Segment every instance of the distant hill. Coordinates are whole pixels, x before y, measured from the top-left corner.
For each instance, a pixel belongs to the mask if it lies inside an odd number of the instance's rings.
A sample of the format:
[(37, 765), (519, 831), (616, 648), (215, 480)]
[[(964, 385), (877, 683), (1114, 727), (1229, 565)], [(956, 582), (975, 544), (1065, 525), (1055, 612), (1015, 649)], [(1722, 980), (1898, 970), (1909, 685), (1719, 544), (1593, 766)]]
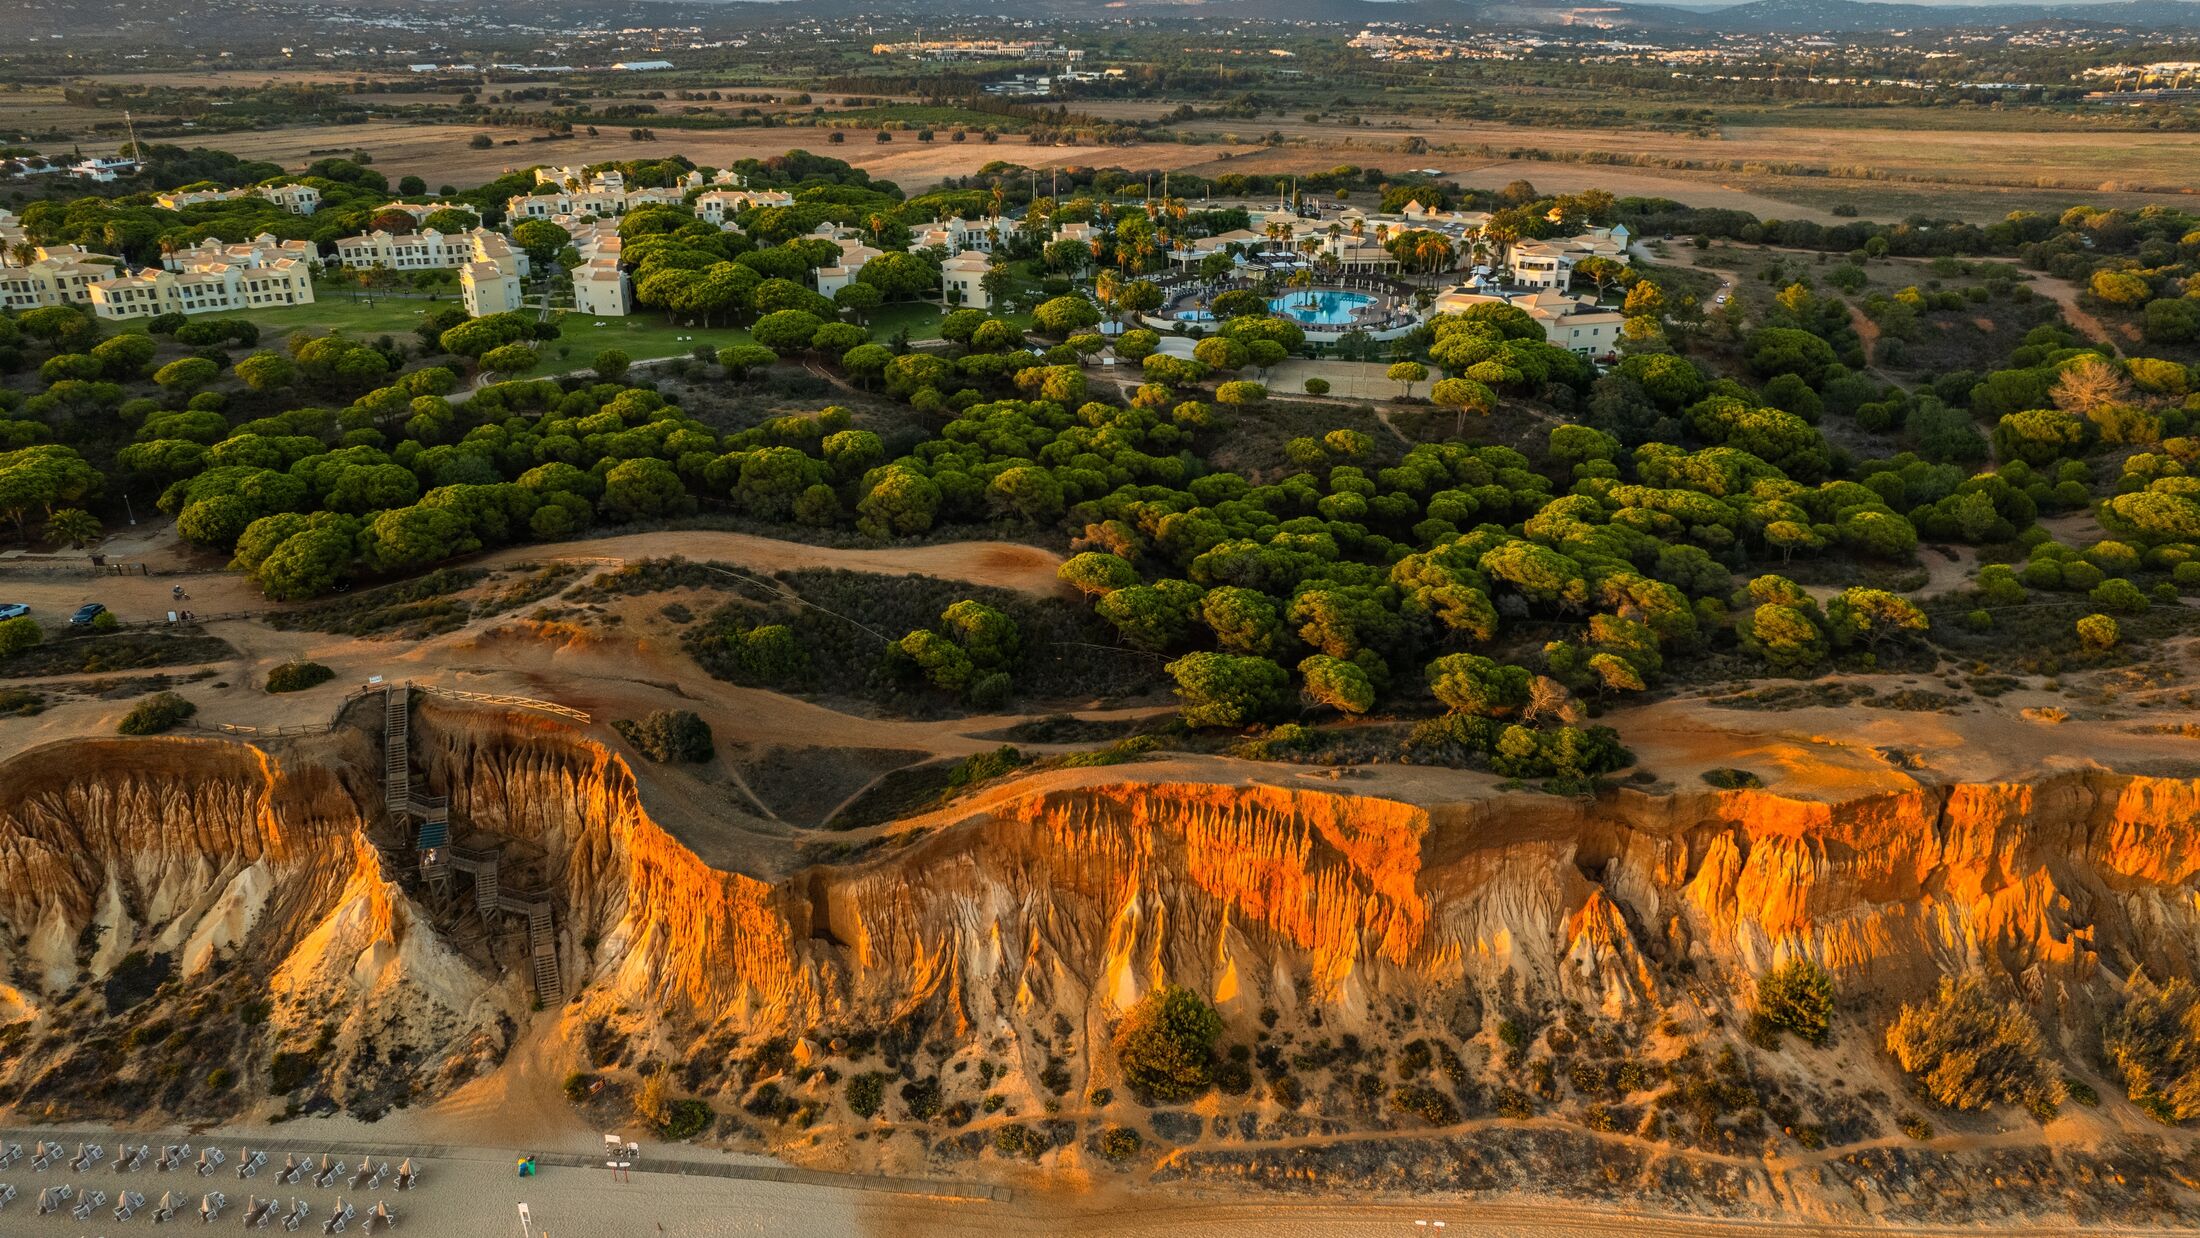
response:
[[(1601, 3), (1561, 0), (1017, 0), (1017, 13), (1058, 18), (1137, 14), (1162, 18), (1260, 19), (1352, 23), (1379, 21), (1556, 29), (1602, 28), (1701, 33), (1801, 33), (1907, 29), (2032, 27), (2048, 25), (2200, 30), (2200, 3), (2195, 0), (2117, 0), (2107, 3), (2023, 3), (1945, 4), (1879, 3), (1868, 0), (1755, 0), (1718, 8), (1662, 4), (1649, 0)], [(1003, 12), (1003, 0), (806, 0), (806, 13), (918, 12), (972, 14)]]
[(2200, 28), (2200, 4), (2185, 0), (2122, 0), (2114, 3), (2042, 5), (2005, 3), (1958, 6), (1867, 2), (1863, 0), (1750, 0), (1741, 4), (1709, 12), (1687, 12), (1682, 19), (1700, 21), (1707, 29), (1740, 33), (1819, 32), (1966, 27), (2032, 26), (2045, 24), (2115, 26), (2146, 28)]

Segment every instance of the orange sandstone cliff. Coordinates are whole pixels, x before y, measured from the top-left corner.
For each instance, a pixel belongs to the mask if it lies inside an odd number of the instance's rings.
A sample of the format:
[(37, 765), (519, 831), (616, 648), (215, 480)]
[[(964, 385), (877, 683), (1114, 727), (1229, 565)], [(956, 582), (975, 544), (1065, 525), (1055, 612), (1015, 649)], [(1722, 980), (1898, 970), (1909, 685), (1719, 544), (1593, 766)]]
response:
[[(1748, 791), (1570, 800), (1526, 794), (1412, 804), (1336, 791), (1144, 780), (1136, 767), (1089, 771), (1091, 783), (991, 793), (977, 807), (892, 834), (860, 856), (767, 880), (712, 868), (652, 818), (633, 771), (600, 743), (540, 719), (422, 705), (413, 753), (463, 829), (500, 841), (555, 901), (566, 1004), (538, 1014), (517, 959), (452, 899), (417, 888), (405, 839), (380, 817), (373, 746), (348, 733), (274, 753), (214, 740), (90, 740), (37, 750), (0, 765), (1, 1095), (26, 1114), (228, 1113), (276, 1089), (294, 1106), (341, 1105), (366, 1113), (434, 1096), (496, 1063), (529, 1019), (557, 1020), (588, 1048), (574, 1065), (616, 1074), (656, 1061), (770, 1147), (792, 1118), (810, 1157), (848, 1163), (918, 1155), (818, 1136), (851, 1128), (832, 1081), (867, 1068), (939, 1085), (933, 1165), (984, 1155), (994, 1108), (1055, 1129), (1033, 1155), (1080, 1158), (1075, 1130), (1126, 1120), (1107, 1034), (1122, 1010), (1162, 982), (1203, 992), (1269, 1080), (1172, 1120), (1159, 1177), (1411, 1187), (1518, 1184), (1531, 1172), (1474, 1174), (1490, 1146), (1306, 1162), (1305, 1135), (1407, 1138), (1417, 1130), (1357, 1082), (1403, 1045), (1433, 1045), (1472, 1123), (1479, 1111), (1533, 1145), (1551, 1118), (1625, 1139), (1634, 1167), (1569, 1189), (1645, 1195), (1691, 1152), (1780, 1163), (1782, 1137), (1836, 1145), (1725, 1191), (1697, 1180), (1716, 1207), (1888, 1211), (1887, 1181), (1943, 1186), (1895, 1143), (1892, 1113), (1912, 1104), (1875, 1041), (1894, 1005), (1973, 968), (2008, 981), (2071, 1063), (2095, 1062), (2103, 1004), (2132, 973), (2190, 977), (2200, 956), (2200, 783), (2087, 772), (2022, 783), (1928, 787), (1825, 804)], [(1757, 1099), (1687, 1135), (1638, 1085), (1588, 1083), (1569, 1063), (1640, 1055), (1681, 1081), (1751, 1006), (1754, 976), (1794, 955), (1825, 965), (1842, 996), (1835, 1046), (1717, 1065)], [(2162, 1192), (2146, 1207), (2184, 1209), (2187, 1147), (2168, 1129), (2140, 1136), (2101, 1118), (2075, 1131), (2102, 1158), (2143, 1137)]]

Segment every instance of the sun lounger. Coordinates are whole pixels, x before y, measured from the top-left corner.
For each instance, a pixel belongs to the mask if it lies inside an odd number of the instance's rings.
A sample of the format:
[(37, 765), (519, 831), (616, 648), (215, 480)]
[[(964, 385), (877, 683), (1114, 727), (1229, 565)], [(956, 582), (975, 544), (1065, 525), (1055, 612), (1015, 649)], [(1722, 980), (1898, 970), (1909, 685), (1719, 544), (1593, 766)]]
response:
[(20, 1143), (12, 1142), (0, 1143), (0, 1169), (4, 1169), (12, 1165), (22, 1157), (22, 1149)]
[(310, 1161), (301, 1162), (295, 1153), (286, 1154), (285, 1165), (278, 1175), (277, 1182), (283, 1185), (294, 1185), (306, 1174), (310, 1166)]
[(404, 1191), (412, 1190), (418, 1183), (418, 1171), (409, 1157), (402, 1161), (398, 1169), (394, 1185), (397, 1190)]
[(243, 1225), (245, 1229), (265, 1228), (279, 1200), (273, 1197), (263, 1200), (256, 1196), (250, 1196), (248, 1200), (248, 1205), (243, 1215)]
[(62, 1158), (64, 1152), (59, 1144), (39, 1139), (36, 1143), (31, 1167), (37, 1172), (42, 1172)]
[(297, 1231), (310, 1213), (310, 1206), (301, 1199), (294, 1198), (291, 1208), (282, 1218), (285, 1231)]
[(388, 1206), (386, 1202), (378, 1202), (367, 1212), (365, 1221), (362, 1227), (362, 1232), (369, 1235), (394, 1229), (397, 1220), (396, 1215)]
[(165, 1222), (180, 1213), (186, 1205), (186, 1199), (180, 1192), (168, 1191), (163, 1193), (154, 1210), (153, 1219), (156, 1224)]
[(371, 1158), (363, 1158), (358, 1170), (352, 1177), (348, 1187), (355, 1192), (361, 1190), (372, 1176), (372, 1169)]
[(240, 1180), (251, 1178), (265, 1165), (267, 1157), (264, 1151), (246, 1148), (242, 1152), (240, 1161), (237, 1167), (237, 1175)]
[(69, 1163), (72, 1171), (80, 1174), (88, 1171), (105, 1156), (105, 1150), (100, 1144), (80, 1144), (77, 1157)]
[(344, 1232), (348, 1224), (356, 1215), (355, 1207), (339, 1198), (331, 1215), (323, 1222), (322, 1233), (327, 1235)]
[(117, 1205), (112, 1212), (116, 1220), (127, 1221), (145, 1205), (142, 1193), (126, 1190), (122, 1190)]
[(345, 1164), (339, 1160), (333, 1160), (324, 1154), (321, 1171), (314, 1176), (313, 1183), (318, 1188), (327, 1189), (345, 1170)]
[(219, 1191), (212, 1191), (201, 1197), (199, 1212), (202, 1223), (210, 1223), (217, 1218), (228, 1202), (226, 1195)]
[(139, 1171), (151, 1156), (150, 1145), (140, 1144), (134, 1148), (124, 1145), (119, 1149), (115, 1167), (118, 1173)]
[(191, 1152), (189, 1144), (164, 1145), (155, 1168), (161, 1172), (170, 1172), (178, 1169)]
[(105, 1207), (108, 1198), (104, 1191), (95, 1189), (82, 1196), (71, 1214), (76, 1219), (80, 1221), (89, 1220), (95, 1212)]
[(375, 1170), (367, 1185), (369, 1190), (378, 1190), (391, 1173), (390, 1163), (385, 1159)]
[(219, 1147), (207, 1146), (201, 1150), (197, 1163), (198, 1176), (209, 1176), (227, 1160), (226, 1155)]
[(40, 1193), (38, 1204), (38, 1215), (45, 1216), (60, 1210), (74, 1195), (73, 1187), (64, 1184), (45, 1188)]
[(16, 1198), (17, 1194), (16, 1188), (11, 1184), (0, 1183), (0, 1210)]

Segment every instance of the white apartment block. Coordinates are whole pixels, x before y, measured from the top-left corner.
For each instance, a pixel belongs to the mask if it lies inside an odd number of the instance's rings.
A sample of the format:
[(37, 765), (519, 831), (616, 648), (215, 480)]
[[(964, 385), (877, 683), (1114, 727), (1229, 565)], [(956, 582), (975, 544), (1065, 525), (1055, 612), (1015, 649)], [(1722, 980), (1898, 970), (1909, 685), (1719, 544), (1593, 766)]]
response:
[(647, 188), (630, 191), (592, 188), (577, 191), (564, 189), (548, 194), (515, 195), (507, 200), (507, 213), (510, 222), (538, 219), (548, 220), (563, 215), (609, 218), (620, 216), (645, 205), (683, 206), (685, 199), (685, 190), (674, 188)]
[(181, 272), (212, 263), (251, 267), (270, 265), (277, 260), (289, 259), (308, 266), (319, 263), (318, 249), (310, 242), (303, 240), (281, 241), (266, 232), (248, 242), (231, 244), (210, 236), (195, 246), (178, 249), (163, 255), (162, 266), (168, 271)]
[(629, 315), (633, 309), (630, 279), (621, 265), (622, 243), (616, 224), (606, 221), (588, 223), (560, 220), (571, 236), (573, 246), (580, 256), (580, 263), (572, 272), (575, 312), (598, 317), (617, 317)]
[(308, 185), (294, 184), (211, 190), (173, 190), (156, 195), (156, 203), (165, 209), (178, 210), (210, 202), (231, 201), (251, 197), (263, 198), (293, 214), (309, 216), (317, 211), (321, 198), (320, 191)]
[[(575, 191), (586, 190), (617, 193), (626, 191), (624, 173), (616, 167), (606, 167), (592, 174), (582, 167), (568, 165), (555, 167), (546, 166), (535, 168), (536, 185), (550, 184)], [(677, 188), (684, 192), (707, 184), (738, 187), (745, 183), (744, 178), (729, 170), (720, 170), (707, 180), (700, 171), (690, 171), (681, 178)]]
[(1594, 228), (1575, 237), (1516, 241), (1510, 245), (1507, 260), (1508, 272), (1515, 284), (1531, 288), (1564, 291), (1570, 284), (1576, 263), (1588, 257), (1604, 257), (1626, 262), (1631, 234), (1624, 224), (1608, 228)]
[(981, 281), (990, 268), (990, 260), (982, 253), (971, 251), (949, 258), (942, 266), (942, 301), (950, 307), (981, 309), (990, 309), (991, 300)]
[(838, 240), (843, 255), (835, 265), (817, 269), (815, 275), (817, 290), (829, 298), (840, 289), (854, 283), (863, 265), (870, 260), (880, 256), (882, 252), (851, 238)]
[(1616, 351), (1624, 318), (1621, 312), (1571, 297), (1559, 291), (1545, 290), (1508, 296), (1477, 293), (1455, 289), (1439, 295), (1431, 306), (1436, 313), (1455, 313), (1477, 304), (1509, 304), (1523, 311), (1542, 328), (1546, 342), (1584, 356), (1603, 357)]
[(247, 265), (215, 261), (195, 264), (179, 271), (148, 267), (138, 273), (95, 282), (90, 289), (93, 314), (106, 319), (147, 318), (170, 312), (190, 314), (312, 304), (314, 294), (309, 264), (294, 257), (278, 257), (266, 262)]
[(464, 205), (455, 206), (439, 203), (417, 203), (401, 201), (392, 201), (378, 208), (375, 213), (392, 212), (402, 212), (412, 217), (416, 225), (422, 222), (431, 215), (445, 209), (468, 210)]
[(939, 248), (952, 256), (971, 249), (988, 254), (1012, 239), (1022, 227), (1017, 221), (1005, 218), (973, 220), (952, 217), (932, 227), (919, 231), (912, 240), (912, 248)]
[(93, 284), (113, 277), (122, 265), (120, 258), (93, 253), (78, 246), (38, 247), (28, 265), (0, 268), (0, 310), (16, 311), (62, 305), (91, 306)]
[[(478, 228), (469, 232), (445, 234), (432, 229), (413, 234), (397, 235), (380, 230), (336, 241), (339, 263), (353, 269), (383, 268), (392, 271), (457, 270), (477, 260), (477, 240), (485, 238), (509, 250), (509, 246), (502, 235)], [(514, 250), (520, 277), (528, 274), (526, 254)]]
[(597, 317), (624, 317), (632, 310), (631, 290), (627, 274), (622, 268), (616, 250), (584, 262), (573, 274), (573, 293), (576, 313)]
[(795, 200), (791, 193), (778, 190), (715, 189), (699, 195), (692, 204), (696, 214), (701, 220), (725, 227), (731, 227), (733, 218), (741, 212), (751, 209), (792, 206)]
[(528, 261), (524, 252), (516, 250), (500, 235), (486, 230), (477, 230), (470, 234), (469, 259), (458, 269), (463, 300), (469, 315), (476, 317), (521, 309), (523, 302), (522, 277), (527, 273)]

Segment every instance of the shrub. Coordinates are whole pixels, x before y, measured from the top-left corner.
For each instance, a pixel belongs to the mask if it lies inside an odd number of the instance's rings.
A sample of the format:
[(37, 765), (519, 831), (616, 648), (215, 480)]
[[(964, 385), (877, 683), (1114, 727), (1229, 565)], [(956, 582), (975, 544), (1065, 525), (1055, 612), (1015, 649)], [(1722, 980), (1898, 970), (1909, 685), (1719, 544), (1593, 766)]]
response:
[(1811, 960), (1799, 958), (1777, 966), (1758, 979), (1756, 1012), (1773, 1027), (1793, 1033), (1815, 1045), (1823, 1045), (1830, 1036), (1830, 1021), (1834, 1006), (1832, 978), (1824, 969)]
[(1143, 1138), (1139, 1131), (1124, 1127), (1111, 1127), (1100, 1136), (1099, 1149), (1104, 1158), (1120, 1163), (1136, 1155), (1143, 1148)]
[(270, 670), (266, 682), (266, 691), (270, 693), (283, 693), (308, 689), (334, 678), (334, 671), (327, 666), (316, 662), (297, 660), (282, 664)]
[(1426, 1085), (1410, 1084), (1394, 1088), (1390, 1099), (1391, 1107), (1398, 1112), (1417, 1116), (1431, 1125), (1441, 1127), (1455, 1124), (1459, 1119), (1459, 1111), (1451, 1096), (1440, 1090)]
[(596, 1077), (592, 1072), (576, 1071), (569, 1074), (563, 1082), (563, 1091), (569, 1102), (577, 1105), (583, 1103), (587, 1100), (596, 1081)]
[(1708, 785), (1725, 790), (1756, 789), (1764, 786), (1762, 779), (1750, 770), (1732, 767), (1723, 767), (1704, 771), (1700, 777)]
[(2200, 1115), (2200, 992), (2188, 981), (2178, 978), (2161, 987), (2139, 973), (2127, 984), (2124, 1004), (2106, 1023), (2102, 1049), (2116, 1075), (2124, 1082), (2128, 1097), (2164, 1123), (2182, 1122)]
[(2102, 650), (2112, 649), (2120, 642), (2120, 628), (2116, 621), (2108, 615), (2095, 613), (2079, 619), (2075, 625), (2075, 631), (2081, 643), (2089, 649)]
[(1975, 973), (1959, 978), (1943, 978), (1933, 999), (1920, 1005), (1905, 1003), (1886, 1035), (1886, 1045), (1904, 1070), (1915, 1076), (1924, 1093), (1942, 1105), (1959, 1110), (1985, 1110), (1996, 1104), (2019, 1104), (2039, 1116), (2050, 1116), (2065, 1096), (2058, 1073), (2049, 1071), (2044, 1040), (2035, 1022), (2020, 1007), (1991, 993), (1982, 977)]
[(905, 1082), (900, 1090), (900, 1096), (911, 1119), (917, 1121), (927, 1121), (939, 1113), (941, 1102), (941, 1087), (938, 1078), (929, 1077)]
[(1921, 1116), (1913, 1114), (1905, 1114), (1899, 1120), (1898, 1125), (1905, 1136), (1920, 1142), (1930, 1140), (1933, 1136), (1934, 1130), (1930, 1123)]
[(1303, 386), (1306, 394), (1317, 396), (1327, 395), (1331, 389), (1331, 384), (1325, 379), (1314, 377), (1305, 380)]
[(234, 1077), (233, 1073), (228, 1067), (217, 1067), (208, 1073), (205, 1080), (205, 1084), (208, 1090), (217, 1092), (227, 1090), (232, 1084)]
[(708, 725), (695, 712), (688, 710), (658, 710), (639, 720), (614, 720), (613, 727), (634, 747), (655, 762), (663, 763), (708, 761), (714, 753), (712, 734)]
[(883, 1106), (884, 1086), (890, 1076), (876, 1071), (857, 1074), (847, 1081), (846, 1096), (849, 1108), (858, 1118), (869, 1118), (875, 1116)]
[(666, 1115), (656, 1128), (660, 1136), (669, 1141), (683, 1141), (703, 1133), (712, 1125), (715, 1115), (706, 1102), (696, 1098), (685, 1098), (673, 1102), (668, 1106)]
[(36, 646), (44, 640), (44, 632), (35, 619), (27, 614), (0, 622), (0, 657), (10, 656)]
[(127, 713), (118, 726), (118, 732), (127, 735), (152, 735), (167, 731), (194, 715), (197, 708), (195, 704), (172, 692), (160, 692), (146, 698)]
[(1171, 985), (1152, 990), (1130, 1010), (1116, 1030), (1114, 1044), (1126, 1082), (1144, 1096), (1163, 1102), (1185, 1101), (1204, 1094), (1212, 1083), (1213, 1047), (1222, 1032), (1222, 1019), (1210, 1004), (1188, 989)]
[(294, 1091), (313, 1077), (318, 1055), (308, 1051), (286, 1051), (277, 1052), (270, 1061), (269, 1068), (270, 1094), (281, 1095)]

